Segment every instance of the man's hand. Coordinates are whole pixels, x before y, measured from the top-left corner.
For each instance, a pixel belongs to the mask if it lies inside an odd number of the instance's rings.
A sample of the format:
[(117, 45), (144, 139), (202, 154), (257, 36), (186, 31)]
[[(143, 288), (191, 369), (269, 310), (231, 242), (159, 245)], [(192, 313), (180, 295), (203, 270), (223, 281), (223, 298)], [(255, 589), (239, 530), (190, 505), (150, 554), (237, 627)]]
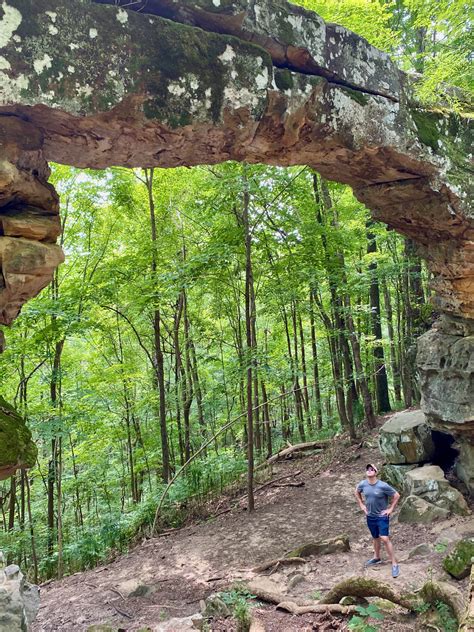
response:
[(380, 515), (389, 517), (391, 514), (393, 510), (392, 508), (388, 508), (384, 510), (383, 510)]
[(367, 517), (368, 514), (368, 510), (366, 506), (365, 505), (361, 505), (361, 508), (363, 512), (364, 512)]

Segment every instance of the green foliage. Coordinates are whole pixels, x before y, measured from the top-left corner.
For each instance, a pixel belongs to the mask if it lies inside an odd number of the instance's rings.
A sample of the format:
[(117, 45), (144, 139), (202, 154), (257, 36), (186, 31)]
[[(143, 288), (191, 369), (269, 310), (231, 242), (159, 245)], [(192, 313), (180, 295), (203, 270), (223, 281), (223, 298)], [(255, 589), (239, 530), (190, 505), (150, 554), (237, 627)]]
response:
[(431, 621), (444, 632), (456, 632), (458, 629), (458, 623), (451, 607), (443, 601), (437, 600), (433, 603), (422, 602), (417, 605), (415, 609), (418, 614), (424, 616), (425, 621)]
[(415, 611), (420, 615), (422, 615), (426, 613), (430, 610), (431, 606), (432, 605), (428, 603), (423, 601), (415, 606)]
[(458, 629), (458, 623), (451, 608), (445, 603), (441, 601), (437, 601), (435, 605), (437, 613), (438, 623), (443, 631), (444, 632), (456, 632)]
[(357, 606), (356, 609), (360, 616), (355, 615), (351, 619), (348, 625), (349, 629), (355, 632), (377, 632), (378, 627), (368, 623), (369, 619), (383, 620), (384, 616), (375, 604), (370, 604), (367, 606)]
[(222, 600), (230, 609), (234, 618), (237, 623), (237, 632), (249, 632), (251, 622), (249, 600), (255, 599), (255, 596), (250, 593), (246, 588), (236, 584), (230, 591), (220, 592), (219, 596)]
[(442, 541), (444, 542), (438, 542), (434, 547), (435, 551), (439, 553), (443, 553), (446, 551), (448, 544), (449, 543)]
[[(245, 382), (247, 367), (256, 365), (259, 384), (259, 447), (255, 449), (257, 462), (266, 458), (268, 437), (274, 451), (300, 440), (302, 423), (306, 439), (327, 439), (343, 431), (335, 398), (334, 349), (348, 332), (336, 326), (331, 288), (349, 299), (360, 342), (365, 369), (373, 383), (374, 336), (371, 332), (368, 294), (375, 262), (402, 330), (394, 333), (394, 349), (404, 349), (404, 305), (400, 294), (405, 278), (413, 278), (402, 240), (376, 223), (370, 228), (377, 238), (378, 252), (367, 254), (367, 211), (345, 186), (327, 184), (332, 207), (319, 209), (314, 190), (314, 176), (308, 168), (283, 169), (230, 163), (210, 168), (155, 170), (153, 195), (159, 240), (151, 240), (148, 198), (143, 172), (116, 168), (105, 172), (83, 172), (65, 167), (54, 167), (53, 180), (62, 197), (66, 262), (59, 270), (56, 290), (46, 290), (26, 306), (8, 334), (8, 348), (0, 357), (0, 371), (6, 396), (26, 419), (39, 449), (37, 466), (30, 471), (31, 501), (40, 579), (53, 577), (61, 562), (65, 573), (78, 572), (127, 549), (137, 539), (148, 534), (164, 487), (162, 480), (163, 459), (159, 420), (160, 395), (156, 385), (154, 319), (159, 306), (164, 357), (166, 421), (172, 473), (186, 460), (186, 431), (191, 455), (230, 421), (237, 420), (194, 460), (172, 486), (160, 512), (158, 528), (180, 527), (192, 516), (202, 516), (202, 506), (232, 485), (242, 489), (246, 467)], [(250, 196), (257, 347), (250, 353), (245, 347), (245, 253), (241, 212), (244, 175)], [(63, 545), (61, 561), (57, 546), (57, 523), (48, 528), (48, 471), (54, 470), (51, 446), (60, 444), (62, 464), (61, 474)], [(6, 548), (13, 559), (33, 565), (27, 517), (15, 516), (15, 528), (6, 535)], [(307, 407), (299, 420), (294, 391), (296, 381), (308, 390)], [(318, 356), (320, 402), (314, 393), (313, 335)], [(183, 313), (175, 335), (179, 301), (185, 296), (187, 315), (185, 331)], [(355, 401), (352, 420), (356, 426), (364, 420), (361, 402)], [(185, 397), (190, 387), (189, 428), (185, 430)], [(264, 424), (262, 383), (268, 399), (268, 424)], [(340, 384), (347, 398), (350, 375), (342, 373)], [(9, 481), (0, 484), (1, 496), (7, 498)], [(177, 344), (182, 356), (181, 375), (176, 363)], [(58, 346), (61, 350), (58, 371), (53, 368)], [(390, 354), (390, 342), (384, 334), (384, 352)], [(319, 305), (310, 302), (310, 289), (316, 293)], [(51, 396), (53, 383), (59, 396), (55, 402)], [(57, 486), (51, 494), (57, 511)], [(301, 334), (306, 354), (303, 368)], [(381, 314), (386, 335), (387, 316)], [(321, 222), (314, 219), (322, 209)], [(321, 427), (315, 422), (321, 412)]]

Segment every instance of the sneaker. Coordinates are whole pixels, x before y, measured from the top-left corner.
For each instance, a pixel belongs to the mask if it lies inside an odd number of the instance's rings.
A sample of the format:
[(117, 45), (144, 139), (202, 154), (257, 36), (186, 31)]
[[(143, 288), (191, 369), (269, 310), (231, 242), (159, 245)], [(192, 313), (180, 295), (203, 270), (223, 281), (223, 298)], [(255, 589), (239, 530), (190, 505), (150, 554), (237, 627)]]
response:
[(382, 563), (382, 560), (379, 558), (372, 558), (365, 563), (365, 566), (373, 566)]
[(392, 565), (392, 577), (394, 578), (398, 577), (400, 573), (400, 569), (398, 564), (394, 565)]

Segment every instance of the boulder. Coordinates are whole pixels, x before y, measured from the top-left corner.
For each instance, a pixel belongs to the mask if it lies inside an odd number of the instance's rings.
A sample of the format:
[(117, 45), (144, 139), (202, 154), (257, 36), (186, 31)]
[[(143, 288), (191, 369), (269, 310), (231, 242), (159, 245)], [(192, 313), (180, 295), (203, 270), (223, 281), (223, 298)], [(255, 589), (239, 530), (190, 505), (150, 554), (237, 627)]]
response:
[(382, 427), (380, 431), (379, 442), (380, 450), (389, 464), (414, 464), (428, 461), (432, 458), (435, 448), (432, 438), (430, 429), (426, 422), (426, 417), (420, 409), (413, 411), (403, 411), (392, 416)]
[(459, 456), (456, 462), (456, 474), (466, 485), (469, 489), (470, 493), (474, 495), (474, 445), (467, 442), (462, 442), (459, 446)]
[(444, 476), (444, 472), (440, 467), (431, 465), (426, 465), (406, 473), (404, 490), (407, 496), (412, 495), (421, 497), (426, 501), (450, 512), (461, 515), (466, 515), (470, 512), (465, 499), (459, 491), (451, 486)]
[(197, 614), (181, 618), (172, 618), (167, 621), (157, 625), (154, 629), (157, 632), (194, 632), (203, 628), (204, 621), (202, 615)]
[(398, 518), (399, 522), (414, 523), (429, 523), (449, 518), (449, 511), (440, 507), (438, 507), (417, 496), (412, 495), (407, 497), (401, 507)]
[(466, 538), (457, 543), (454, 550), (443, 561), (443, 568), (452, 576), (459, 580), (467, 577), (470, 573), (471, 567), (474, 561), (474, 538)]
[(222, 599), (217, 593), (208, 597), (205, 601), (205, 606), (202, 615), (207, 618), (212, 617), (230, 617), (232, 613), (229, 607)]
[(36, 615), (39, 608), (39, 588), (26, 582), (18, 566), (14, 565), (10, 565), (3, 570), (0, 569), (0, 629), (3, 632), (13, 632), (26, 631), (31, 625)]
[(417, 464), (403, 465), (397, 465), (388, 463), (384, 465), (381, 470), (380, 474), (380, 478), (398, 490), (402, 490), (404, 486), (405, 477), (408, 472), (414, 469), (419, 466)]
[(423, 543), (416, 546), (410, 551), (408, 555), (408, 559), (412, 559), (416, 557), (425, 557), (431, 554), (432, 550), (432, 549), (429, 544)]

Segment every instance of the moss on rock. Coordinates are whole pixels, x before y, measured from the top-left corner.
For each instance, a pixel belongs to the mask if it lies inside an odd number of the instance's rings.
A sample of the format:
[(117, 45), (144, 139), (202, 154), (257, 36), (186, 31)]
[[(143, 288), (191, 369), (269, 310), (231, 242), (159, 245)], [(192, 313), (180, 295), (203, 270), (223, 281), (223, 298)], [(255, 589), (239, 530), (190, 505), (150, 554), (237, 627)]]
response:
[(344, 86), (340, 86), (344, 93), (346, 94), (360, 105), (364, 106), (369, 103), (369, 96), (363, 92)]
[(275, 78), (275, 82), (277, 86), (281, 90), (288, 90), (292, 88), (294, 84), (293, 79), (291, 72), (287, 69), (276, 69), (274, 74)]
[(258, 46), (231, 36), (210, 33), (160, 17), (128, 11), (126, 21), (119, 20), (118, 7), (86, 3), (70, 3), (65, 0), (10, 0), (19, 16), (29, 16), (21, 20), (14, 34), (2, 49), (2, 55), (9, 65), (0, 74), (6, 83), (6, 93), (12, 101), (20, 101), (26, 104), (40, 102), (74, 113), (85, 115), (108, 111), (120, 104), (126, 95), (139, 95), (143, 102), (145, 117), (177, 127), (199, 120), (218, 122), (230, 97), (240, 105), (246, 106), (256, 118), (261, 115), (266, 105), (266, 90), (271, 85), (272, 63), (269, 54)]
[(31, 433), (21, 416), (0, 396), (0, 479), (11, 474), (11, 469), (22, 468), (28, 468), (33, 466), (35, 462), (37, 454), (37, 449), (32, 440)]
[(412, 115), (418, 134), (419, 140), (424, 144), (430, 147), (435, 152), (439, 152), (439, 146), (438, 142), (441, 135), (439, 127), (439, 115), (432, 111), (426, 111), (419, 109), (412, 110)]
[(457, 579), (462, 579), (468, 576), (474, 559), (474, 538), (470, 538), (459, 541), (452, 553), (443, 560), (443, 568), (451, 575)]

